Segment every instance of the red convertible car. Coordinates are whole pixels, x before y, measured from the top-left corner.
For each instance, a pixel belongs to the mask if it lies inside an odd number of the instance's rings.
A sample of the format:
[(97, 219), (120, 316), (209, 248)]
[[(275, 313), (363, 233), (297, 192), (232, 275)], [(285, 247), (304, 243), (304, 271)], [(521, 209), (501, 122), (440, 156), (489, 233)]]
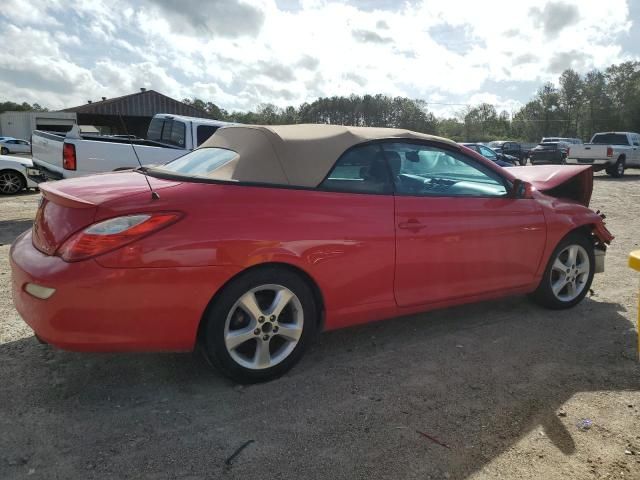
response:
[(288, 126), (232, 126), (219, 129), (201, 148), (162, 166), (41, 184), (43, 198), (32, 229), (19, 237), (11, 248), (14, 305), (41, 340), (65, 349), (80, 351), (191, 351), (199, 345), (213, 364), (236, 381), (253, 382), (274, 378), (292, 367), (318, 332), (436, 308), (516, 294), (530, 294), (539, 303), (552, 309), (572, 307), (586, 295), (594, 274), (603, 270), (606, 245), (613, 239), (599, 215), (588, 209), (593, 179), (589, 167), (556, 166), (501, 168), (469, 149), (441, 138), (403, 130), (319, 125)]

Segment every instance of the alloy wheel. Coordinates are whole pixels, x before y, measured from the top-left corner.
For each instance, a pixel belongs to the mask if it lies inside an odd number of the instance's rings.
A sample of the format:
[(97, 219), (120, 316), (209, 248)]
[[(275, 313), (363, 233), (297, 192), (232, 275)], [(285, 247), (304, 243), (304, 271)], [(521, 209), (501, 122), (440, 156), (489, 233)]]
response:
[(590, 270), (590, 262), (588, 252), (580, 245), (573, 244), (566, 247), (558, 253), (555, 259), (550, 272), (551, 288), (554, 296), (559, 300), (565, 302), (570, 302), (579, 296), (585, 288), (589, 278)]
[(0, 193), (5, 194), (13, 194), (17, 193), (21, 190), (23, 186), (21, 177), (16, 173), (7, 171), (0, 173)]
[(301, 338), (304, 324), (304, 314), (300, 300), (292, 291), (282, 285), (266, 284), (251, 289), (242, 295), (231, 308), (226, 318), (224, 330), (224, 343), (229, 354), (236, 363), (248, 369), (261, 370), (275, 366), (285, 360), (293, 351)]

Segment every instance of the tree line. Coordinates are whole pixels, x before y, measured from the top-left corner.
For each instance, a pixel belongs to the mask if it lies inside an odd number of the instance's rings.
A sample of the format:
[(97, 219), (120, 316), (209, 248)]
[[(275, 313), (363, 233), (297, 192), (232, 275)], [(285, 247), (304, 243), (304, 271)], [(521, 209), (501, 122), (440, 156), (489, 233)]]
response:
[(39, 105), (38, 103), (30, 104), (26, 102), (21, 103), (17, 103), (10, 101), (6, 101), (4, 102), (0, 102), (0, 113), (7, 111), (29, 111), (44, 112), (49, 111), (48, 109)]
[[(487, 141), (497, 139), (511, 139), (535, 143), (545, 136), (576, 137), (587, 141), (596, 131), (640, 131), (640, 62), (629, 61), (616, 65), (612, 65), (604, 70), (594, 70), (582, 75), (571, 69), (565, 70), (559, 77), (557, 84), (547, 83), (541, 86), (531, 100), (515, 112), (497, 111), (494, 105), (487, 103), (464, 107), (448, 118), (436, 118), (424, 100), (379, 95), (359, 95), (324, 97), (296, 106), (279, 107), (269, 103), (260, 105), (252, 111), (227, 111), (213, 103), (196, 98), (182, 101), (204, 111), (215, 119), (248, 124), (275, 124), (318, 123), (401, 128), (443, 136), (458, 141)], [(38, 104), (0, 102), (0, 112), (12, 110), (25, 111), (48, 111)]]
[(459, 141), (487, 141), (497, 139), (513, 139), (529, 142), (538, 142), (543, 136), (557, 136), (588, 139), (597, 131), (640, 131), (640, 62), (630, 61), (608, 67), (605, 71), (594, 70), (582, 75), (571, 69), (565, 70), (559, 77), (557, 86), (550, 82), (540, 87), (532, 99), (515, 112), (497, 111), (494, 105), (487, 103), (463, 108), (448, 118), (436, 118), (425, 101), (384, 95), (359, 95), (324, 97), (297, 107), (291, 106), (281, 108), (271, 104), (261, 104), (252, 112), (228, 112), (212, 103), (196, 99), (184, 99), (185, 102), (206, 111), (215, 118), (240, 123), (263, 124), (320, 123), (404, 128), (439, 135)]

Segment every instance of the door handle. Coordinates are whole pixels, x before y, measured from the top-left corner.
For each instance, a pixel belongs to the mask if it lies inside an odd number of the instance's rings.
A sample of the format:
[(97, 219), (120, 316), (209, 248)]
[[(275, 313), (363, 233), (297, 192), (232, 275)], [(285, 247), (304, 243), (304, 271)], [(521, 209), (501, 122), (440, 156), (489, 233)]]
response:
[(427, 226), (421, 223), (416, 219), (410, 219), (405, 222), (401, 222), (398, 224), (398, 228), (403, 229), (415, 230), (419, 230), (426, 227)]

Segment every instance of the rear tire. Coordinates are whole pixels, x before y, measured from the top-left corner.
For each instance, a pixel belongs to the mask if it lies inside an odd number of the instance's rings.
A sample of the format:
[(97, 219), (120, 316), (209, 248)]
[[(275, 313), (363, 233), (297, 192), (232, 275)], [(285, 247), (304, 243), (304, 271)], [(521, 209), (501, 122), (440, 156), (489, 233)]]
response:
[(625, 170), (626, 164), (625, 159), (621, 157), (616, 162), (613, 166), (605, 168), (607, 173), (614, 178), (619, 178), (623, 177)]
[(0, 154), (5, 155), (10, 153), (8, 149), (6, 147), (2, 147), (0, 150)]
[(565, 237), (558, 245), (551, 256), (542, 278), (538, 287), (531, 296), (535, 302), (547, 308), (554, 309), (565, 309), (573, 307), (582, 300), (589, 290), (593, 279), (595, 267), (594, 243), (582, 233), (574, 232)]
[(313, 293), (305, 279), (291, 270), (275, 267), (267, 267), (247, 272), (232, 280), (214, 300), (205, 313), (201, 341), (204, 352), (209, 361), (226, 376), (239, 383), (256, 383), (275, 379), (288, 371), (299, 361), (307, 346), (315, 336), (318, 314)]

